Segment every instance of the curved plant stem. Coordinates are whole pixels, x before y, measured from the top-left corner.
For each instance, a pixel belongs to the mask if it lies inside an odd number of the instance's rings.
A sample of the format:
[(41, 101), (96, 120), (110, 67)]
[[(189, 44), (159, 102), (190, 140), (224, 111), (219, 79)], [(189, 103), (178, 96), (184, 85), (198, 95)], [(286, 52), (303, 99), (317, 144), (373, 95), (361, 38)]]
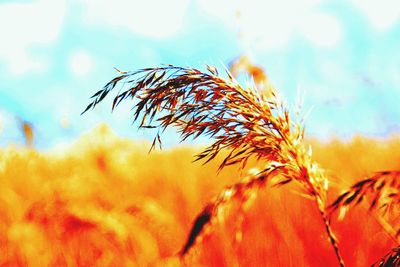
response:
[(322, 199), (317, 195), (316, 194), (315, 198), (319, 212), (324, 223), (326, 232), (328, 236), (330, 242), (334, 250), (337, 259), (339, 264), (339, 266), (344, 267), (345, 265), (344, 261), (341, 255), (336, 238), (332, 229), (330, 225), (329, 219), (324, 206)]

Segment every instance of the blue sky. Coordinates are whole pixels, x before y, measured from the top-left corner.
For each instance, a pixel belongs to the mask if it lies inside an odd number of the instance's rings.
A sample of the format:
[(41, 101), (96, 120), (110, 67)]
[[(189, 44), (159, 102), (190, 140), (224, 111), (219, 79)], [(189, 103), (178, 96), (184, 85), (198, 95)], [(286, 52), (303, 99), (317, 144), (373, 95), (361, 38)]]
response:
[[(104, 121), (119, 135), (136, 139), (152, 139), (150, 133), (132, 126), (129, 102), (111, 114), (109, 101), (83, 116), (79, 115), (88, 103), (90, 96), (116, 75), (113, 66), (125, 71), (167, 63), (202, 68), (207, 64), (221, 66), (244, 54), (265, 69), (270, 80), (280, 92), (289, 105), (294, 105), (299, 94), (305, 95), (304, 113), (313, 108), (306, 122), (307, 135), (325, 139), (333, 137), (348, 138), (359, 134), (371, 136), (386, 137), (400, 132), (400, 4), (390, 0), (319, 1), (313, 0), (291, 1), (245, 0), (172, 0), (168, 1), (88, 0), (64, 0), (14, 1), (1, 0), (0, 5), (0, 80), (0, 146), (24, 143), (18, 127), (18, 117), (30, 122), (34, 125), (36, 147), (46, 149), (67, 144)], [(176, 143), (177, 139), (172, 132), (168, 132), (165, 139), (167, 145)]]

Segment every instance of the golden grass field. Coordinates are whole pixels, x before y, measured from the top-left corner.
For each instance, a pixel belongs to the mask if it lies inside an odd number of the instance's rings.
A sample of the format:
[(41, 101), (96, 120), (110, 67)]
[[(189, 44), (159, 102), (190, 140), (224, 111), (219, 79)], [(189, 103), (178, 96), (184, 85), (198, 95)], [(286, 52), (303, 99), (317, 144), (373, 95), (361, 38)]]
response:
[[(202, 148), (185, 146), (148, 153), (151, 144), (120, 138), (104, 125), (83, 136), (68, 148), (44, 152), (18, 147), (1, 148), (0, 156), (0, 266), (178, 266), (182, 264), (189, 266), (337, 266), (337, 261), (326, 235), (315, 203), (302, 195), (299, 187), (294, 184), (278, 187), (268, 187), (261, 190), (241, 220), (234, 206), (225, 215), (202, 240), (198, 240), (183, 263), (175, 256), (184, 244), (193, 221), (204, 205), (223, 188), (247, 174), (247, 169), (239, 173), (237, 167), (225, 168), (220, 174), (216, 174), (222, 156), (204, 166), (200, 162), (192, 163), (193, 157)], [(326, 171), (331, 180), (329, 200), (333, 200), (338, 194), (356, 181), (366, 177), (375, 171), (400, 169), (400, 139), (374, 140), (359, 137), (347, 143), (336, 141), (325, 143), (312, 141), (314, 158)], [(380, 258), (396, 245), (383, 230), (364, 205), (351, 209), (343, 220), (332, 220), (332, 226), (337, 236), (343, 257), (348, 266), (368, 266)], [(254, 167), (256, 163), (249, 162), (249, 167)]]

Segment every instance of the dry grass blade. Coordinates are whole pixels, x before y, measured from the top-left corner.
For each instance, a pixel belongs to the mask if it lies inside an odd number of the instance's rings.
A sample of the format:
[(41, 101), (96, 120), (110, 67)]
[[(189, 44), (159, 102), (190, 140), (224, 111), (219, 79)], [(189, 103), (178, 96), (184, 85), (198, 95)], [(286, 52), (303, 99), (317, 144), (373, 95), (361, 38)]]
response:
[(400, 246), (395, 248), (394, 248), (380, 260), (372, 265), (371, 267), (396, 267), (400, 266)]
[[(337, 244), (326, 215), (326, 193), (328, 182), (311, 157), (311, 150), (305, 148), (303, 141), (304, 129), (300, 123), (295, 122), (290, 118), (289, 112), (272, 89), (269, 95), (262, 94), (255, 88), (242, 88), (234, 79), (231, 74), (227, 73), (227, 79), (221, 78), (215, 68), (208, 67), (208, 73), (192, 68), (185, 68), (168, 65), (160, 68), (148, 68), (133, 72), (123, 73), (111, 81), (101, 90), (92, 96), (94, 100), (88, 106), (84, 112), (94, 107), (106, 97), (115, 87), (117, 83), (122, 83), (128, 88), (117, 94), (114, 99), (113, 108), (126, 99), (134, 99), (134, 121), (140, 121), (139, 127), (156, 128), (162, 131), (171, 126), (177, 127), (183, 141), (189, 138), (196, 138), (202, 135), (210, 137), (213, 143), (201, 153), (197, 155), (196, 160), (202, 160), (206, 163), (214, 158), (223, 150), (228, 150), (228, 154), (220, 165), (220, 170), (229, 165), (239, 164), (243, 168), (251, 156), (269, 163), (274, 162), (286, 167), (280, 174), (283, 184), (292, 181), (298, 182), (304, 190), (306, 194), (314, 198), (319, 210), (331, 243), (341, 266), (344, 266)], [(153, 142), (152, 148), (162, 143), (158, 132)], [(207, 222), (207, 212), (198, 220)]]

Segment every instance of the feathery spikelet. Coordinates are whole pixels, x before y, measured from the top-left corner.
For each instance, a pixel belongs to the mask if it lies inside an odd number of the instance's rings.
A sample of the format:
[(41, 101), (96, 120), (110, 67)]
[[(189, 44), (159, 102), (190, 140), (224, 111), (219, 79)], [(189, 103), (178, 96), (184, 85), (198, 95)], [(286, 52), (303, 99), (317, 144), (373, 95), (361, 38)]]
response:
[[(226, 166), (239, 164), (243, 169), (250, 157), (270, 163), (277, 163), (280, 167), (278, 184), (282, 185), (294, 181), (300, 184), (306, 194), (315, 200), (330, 241), (341, 266), (344, 266), (337, 244), (326, 213), (326, 194), (328, 182), (324, 175), (311, 158), (311, 150), (306, 148), (302, 142), (304, 134), (304, 129), (301, 124), (293, 121), (274, 90), (267, 96), (262, 94), (255, 88), (243, 89), (227, 71), (227, 80), (220, 77), (216, 68), (207, 67), (209, 72), (205, 73), (193, 68), (185, 68), (169, 65), (159, 68), (148, 68), (133, 72), (120, 72), (121, 75), (113, 79), (101, 90), (92, 96), (94, 100), (87, 107), (83, 113), (97, 105), (115, 88), (118, 83), (123, 83), (127, 88), (121, 92), (114, 98), (113, 109), (126, 99), (134, 99), (134, 121), (140, 120), (139, 128), (154, 128), (159, 129), (151, 146), (152, 150), (157, 144), (161, 145), (160, 132), (171, 126), (176, 127), (180, 133), (182, 141), (190, 137), (195, 139), (201, 135), (210, 137), (213, 143), (202, 152), (196, 156), (196, 160), (202, 160), (206, 163), (213, 159), (223, 150), (228, 150), (228, 154), (220, 165), (219, 171)], [(201, 235), (205, 225), (215, 214), (215, 209), (231, 198), (219, 198), (203, 210), (198, 217), (186, 243), (181, 252), (182, 257), (192, 246), (197, 236)], [(252, 188), (244, 183), (234, 195), (239, 194), (246, 188)], [(226, 189), (221, 195), (226, 195)], [(258, 180), (256, 175), (253, 179)]]
[[(328, 208), (330, 216), (335, 210), (345, 210), (350, 207), (355, 206), (359, 204), (368, 197), (372, 199), (369, 205), (369, 211), (377, 210), (382, 212), (382, 216), (394, 214), (398, 214), (400, 206), (400, 171), (381, 171), (383, 172), (378, 172), (373, 176), (355, 183), (350, 189), (340, 195)], [(380, 222), (383, 228), (400, 244), (400, 225), (392, 226), (381, 218), (380, 217)]]

